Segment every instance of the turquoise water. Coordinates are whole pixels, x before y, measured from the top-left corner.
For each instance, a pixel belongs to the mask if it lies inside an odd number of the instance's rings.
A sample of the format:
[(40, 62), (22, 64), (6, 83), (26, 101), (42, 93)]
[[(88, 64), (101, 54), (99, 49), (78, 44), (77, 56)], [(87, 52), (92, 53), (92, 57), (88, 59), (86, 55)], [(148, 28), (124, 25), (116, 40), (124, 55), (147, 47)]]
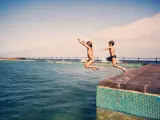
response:
[(114, 75), (123, 73), (122, 71), (109, 66), (100, 66), (100, 71), (94, 71), (90, 69), (86, 69), (80, 64), (58, 64), (43, 62), (31, 62), (9, 61), (0, 61), (0, 120), (96, 120), (96, 88), (99, 80), (102, 80), (108, 77), (114, 76)]

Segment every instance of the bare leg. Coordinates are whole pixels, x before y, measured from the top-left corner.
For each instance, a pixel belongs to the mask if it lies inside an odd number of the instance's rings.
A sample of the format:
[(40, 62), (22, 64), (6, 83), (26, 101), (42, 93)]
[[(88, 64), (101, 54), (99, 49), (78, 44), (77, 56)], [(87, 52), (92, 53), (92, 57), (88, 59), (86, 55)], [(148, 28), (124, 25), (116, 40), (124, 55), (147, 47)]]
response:
[(87, 60), (84, 64), (85, 68), (86, 66), (87, 65), (89, 61)]
[(92, 68), (95, 72), (96, 69), (99, 70), (97, 66), (89, 66), (94, 63), (94, 60), (90, 60), (86, 65), (86, 68)]
[(112, 58), (112, 62), (113, 66), (122, 70), (125, 72), (127, 71), (123, 68), (117, 65), (116, 64), (116, 59), (114, 58)]

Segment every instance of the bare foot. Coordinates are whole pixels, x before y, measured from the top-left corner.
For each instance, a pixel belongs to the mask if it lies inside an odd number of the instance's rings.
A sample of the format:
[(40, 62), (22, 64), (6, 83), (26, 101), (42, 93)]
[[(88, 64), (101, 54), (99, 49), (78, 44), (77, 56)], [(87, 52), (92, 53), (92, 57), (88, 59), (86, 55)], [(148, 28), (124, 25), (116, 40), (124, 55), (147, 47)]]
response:
[(95, 68), (91, 68), (95, 71), (97, 69)]
[(129, 74), (129, 72), (125, 70), (127, 69), (123, 68), (124, 70), (124, 74)]
[(96, 65), (96, 69), (99, 70), (99, 69)]

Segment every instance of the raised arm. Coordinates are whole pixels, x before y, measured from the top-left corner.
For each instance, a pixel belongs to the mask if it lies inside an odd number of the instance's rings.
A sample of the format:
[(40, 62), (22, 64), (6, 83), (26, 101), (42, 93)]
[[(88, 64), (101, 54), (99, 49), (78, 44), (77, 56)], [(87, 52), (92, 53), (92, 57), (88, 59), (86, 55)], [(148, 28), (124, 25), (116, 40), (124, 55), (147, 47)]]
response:
[(80, 41), (80, 39), (78, 39), (79, 42), (88, 49), (90, 48), (84, 41)]
[(106, 47), (108, 48), (100, 49), (103, 50), (109, 50), (110, 47)]
[(103, 50), (108, 50), (109, 48), (110, 47), (106, 48)]

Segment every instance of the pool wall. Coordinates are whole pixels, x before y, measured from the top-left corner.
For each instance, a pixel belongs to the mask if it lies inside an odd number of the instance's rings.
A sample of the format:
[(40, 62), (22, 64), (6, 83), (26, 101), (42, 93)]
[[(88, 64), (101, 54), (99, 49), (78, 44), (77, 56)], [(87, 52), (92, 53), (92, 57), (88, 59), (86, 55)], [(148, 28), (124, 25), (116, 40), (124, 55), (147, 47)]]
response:
[(146, 94), (138, 92), (124, 90), (120, 89), (116, 89), (107, 87), (97, 86), (97, 87), (96, 106), (101, 108), (118, 111), (121, 112), (133, 115), (141, 117), (148, 118), (156, 120), (160, 120), (160, 97), (159, 95), (155, 95), (146, 93)]

